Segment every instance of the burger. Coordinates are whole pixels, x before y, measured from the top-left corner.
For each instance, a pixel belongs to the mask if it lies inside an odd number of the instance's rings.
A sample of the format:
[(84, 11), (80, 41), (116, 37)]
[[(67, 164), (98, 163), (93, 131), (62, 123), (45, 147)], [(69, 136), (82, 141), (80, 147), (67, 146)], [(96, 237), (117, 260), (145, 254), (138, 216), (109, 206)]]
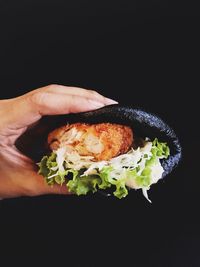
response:
[(102, 108), (98, 110), (77, 114), (65, 115), (48, 118), (47, 129), (45, 139), (47, 150), (47, 154), (43, 156), (38, 165), (39, 169), (38, 173), (42, 175), (51, 187), (55, 184), (66, 185), (69, 191), (77, 195), (85, 195), (91, 192), (108, 192), (116, 197), (120, 199), (126, 197), (131, 189), (141, 189), (145, 197), (150, 201), (147, 193), (151, 186), (170, 173), (179, 162), (181, 157), (181, 148), (177, 137), (172, 129), (162, 120), (157, 116), (139, 109), (134, 109), (131, 107), (122, 107), (115, 105)]

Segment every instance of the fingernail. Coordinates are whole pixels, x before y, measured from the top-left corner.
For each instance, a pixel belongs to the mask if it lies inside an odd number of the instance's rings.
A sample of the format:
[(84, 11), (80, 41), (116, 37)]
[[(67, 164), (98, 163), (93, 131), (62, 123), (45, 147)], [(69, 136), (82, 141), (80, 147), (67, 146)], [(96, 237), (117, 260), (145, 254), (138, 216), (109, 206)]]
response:
[(106, 105), (104, 103), (93, 100), (89, 100), (90, 107), (93, 108), (100, 108), (104, 106)]
[(112, 104), (118, 104), (118, 102), (114, 100), (109, 98), (105, 98), (106, 101), (105, 102), (107, 105)]

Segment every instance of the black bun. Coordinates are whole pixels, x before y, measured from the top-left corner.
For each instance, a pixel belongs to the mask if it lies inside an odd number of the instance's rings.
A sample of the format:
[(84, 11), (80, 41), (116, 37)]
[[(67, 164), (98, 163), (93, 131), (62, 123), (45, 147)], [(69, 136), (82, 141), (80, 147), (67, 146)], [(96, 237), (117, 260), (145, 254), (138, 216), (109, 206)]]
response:
[(97, 123), (108, 122), (122, 124), (132, 127), (135, 135), (143, 138), (148, 137), (152, 140), (157, 137), (159, 141), (166, 142), (170, 148), (170, 158), (162, 160), (162, 165), (165, 170), (163, 176), (164, 177), (172, 171), (178, 164), (181, 158), (181, 147), (178, 139), (174, 131), (159, 117), (153, 114), (140, 109), (130, 107), (126, 107), (118, 105), (110, 105), (97, 110), (81, 113), (65, 115), (46, 116), (41, 119), (38, 124), (35, 125), (28, 129), (16, 142), (16, 147), (23, 153), (31, 158), (36, 162), (40, 161), (41, 157), (49, 152), (47, 146), (47, 137), (50, 132), (55, 129), (68, 123), (82, 122), (93, 123)]

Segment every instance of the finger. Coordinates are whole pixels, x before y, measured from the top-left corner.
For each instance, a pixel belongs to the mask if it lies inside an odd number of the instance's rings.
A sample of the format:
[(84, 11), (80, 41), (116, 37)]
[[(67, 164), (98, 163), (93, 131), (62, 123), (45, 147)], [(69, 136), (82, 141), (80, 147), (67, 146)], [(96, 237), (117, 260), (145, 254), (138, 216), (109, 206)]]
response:
[(62, 186), (56, 184), (52, 186), (49, 186), (43, 176), (39, 175), (37, 172), (37, 168), (30, 159), (26, 159), (22, 158), (20, 154), (16, 151), (11, 149), (8, 151), (6, 150), (2, 153), (0, 153), (0, 172), (2, 176), (0, 180), (0, 197), (5, 198), (15, 197), (22, 196), (34, 196), (48, 194), (71, 194), (64, 183)]
[(89, 97), (85, 97), (77, 95), (70, 95), (60, 94), (45, 92), (41, 92), (32, 96), (32, 99), (30, 99), (32, 108), (36, 109), (39, 114), (42, 115), (51, 115), (60, 114), (75, 113), (100, 108), (106, 105), (103, 101), (98, 101)]
[(26, 109), (25, 114), (27, 114), (27, 119), (29, 114), (29, 119), (27, 120), (24, 116), (24, 122), (23, 122), (26, 126), (30, 121), (31, 115), (33, 119), (32, 123), (33, 122), (43, 115), (51, 115), (64, 114), (82, 112), (97, 109), (102, 107), (106, 105), (103, 103), (90, 98), (72, 95), (59, 94), (46, 92), (40, 92), (38, 93), (33, 95), (32, 97), (27, 99), (27, 105), (25, 105)]
[(49, 194), (57, 194), (64, 195), (71, 194), (68, 189), (66, 185), (67, 184), (59, 185), (58, 184), (52, 185), (48, 185), (44, 178), (40, 175), (35, 174), (35, 178), (34, 181), (32, 180), (34, 184), (30, 185), (29, 183), (30, 191), (28, 191), (28, 194), (33, 196)]
[(29, 177), (31, 177), (30, 181), (24, 186), (28, 189), (26, 189), (26, 194), (32, 196), (42, 195), (49, 194), (60, 194), (64, 195), (71, 194), (68, 189), (66, 185), (67, 184), (60, 185), (56, 184), (52, 185), (48, 185), (44, 177), (38, 174), (34, 171), (33, 173), (32, 171)]
[(97, 101), (97, 100), (93, 98), (76, 95), (71, 95), (52, 93), (41, 90), (36, 92), (32, 94), (28, 94), (21, 97), (16, 98), (9, 107), (8, 115), (6, 118), (6, 124), (13, 128), (18, 128), (25, 127), (37, 121), (44, 115), (49, 115), (64, 114), (82, 112), (97, 109), (102, 107), (106, 105), (106, 103), (101, 101)]
[(42, 193), (45, 194), (52, 194), (67, 195), (72, 194), (68, 189), (66, 185), (67, 184), (60, 185), (56, 184), (51, 186), (47, 185), (48, 186), (48, 190), (46, 190)]
[(6, 124), (10, 123), (11, 127), (15, 128), (27, 126), (35, 122), (40, 119), (42, 115), (51, 115), (72, 113), (79, 112), (87, 111), (99, 108), (109, 104), (117, 103), (116, 101), (106, 98), (96, 92), (89, 90), (79, 88), (62, 86), (56, 85), (51, 85), (41, 88), (37, 89), (26, 94), (22, 96), (10, 100), (10, 104), (8, 108), (7, 116), (6, 120)]
[(118, 103), (116, 101), (109, 98), (105, 97), (97, 92), (93, 90), (83, 89), (85, 88), (73, 87), (60, 85), (52, 84), (37, 90), (45, 90), (46, 92), (59, 93), (70, 95), (82, 96), (83, 97), (90, 98), (108, 105), (110, 104), (114, 104)]

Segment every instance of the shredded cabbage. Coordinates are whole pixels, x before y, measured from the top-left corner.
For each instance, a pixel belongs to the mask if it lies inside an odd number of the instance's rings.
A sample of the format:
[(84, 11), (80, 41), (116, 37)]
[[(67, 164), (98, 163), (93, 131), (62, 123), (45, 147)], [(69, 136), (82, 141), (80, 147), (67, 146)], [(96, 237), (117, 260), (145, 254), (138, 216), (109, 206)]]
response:
[(169, 148), (166, 143), (161, 143), (156, 139), (152, 142), (146, 139), (144, 147), (139, 147), (135, 150), (131, 149), (128, 153), (118, 156), (107, 161), (103, 161), (95, 162), (91, 156), (82, 156), (74, 151), (69, 152), (64, 146), (55, 151), (49, 156), (44, 156), (39, 164), (39, 174), (41, 174), (45, 177), (48, 184), (52, 185), (56, 183), (61, 185), (65, 182), (70, 191), (78, 195), (86, 194), (89, 192), (95, 192), (99, 189), (106, 189), (112, 187), (114, 188), (113, 194), (117, 197), (120, 198), (127, 196), (129, 189), (142, 189), (143, 195), (149, 200), (147, 192), (152, 184), (157, 183), (162, 177), (164, 170), (159, 159), (167, 158), (170, 153)]

